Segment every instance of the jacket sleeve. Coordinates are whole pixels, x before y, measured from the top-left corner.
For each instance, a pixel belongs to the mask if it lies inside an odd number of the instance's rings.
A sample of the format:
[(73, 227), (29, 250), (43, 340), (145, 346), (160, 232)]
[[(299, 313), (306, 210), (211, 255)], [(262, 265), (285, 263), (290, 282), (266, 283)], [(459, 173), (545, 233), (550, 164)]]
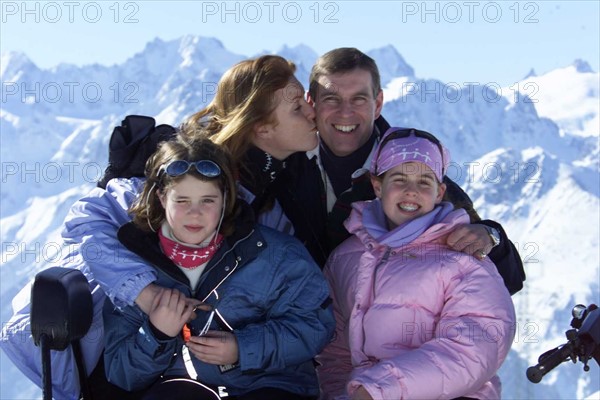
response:
[(105, 329), (104, 343), (105, 347), (104, 359), (106, 376), (108, 381), (128, 391), (135, 391), (147, 388), (167, 369), (175, 358), (179, 345), (184, 343), (177, 338), (162, 340), (155, 338), (148, 317), (136, 306), (129, 306), (122, 309), (116, 308), (110, 301), (106, 301), (103, 312)]
[[(13, 300), (14, 314), (3, 327), (0, 337), (0, 347), (20, 371), (29, 379), (39, 387), (43, 388), (41, 354), (41, 349), (34, 344), (31, 327), (30, 314), (30, 301), (31, 285), (27, 284)], [(50, 351), (50, 358), (52, 373), (52, 388), (54, 396), (61, 399), (80, 399), (80, 385), (78, 377), (76, 362), (70, 347), (63, 351)], [(93, 314), (92, 323), (86, 335), (80, 339), (82, 353), (86, 370), (90, 373), (95, 367), (102, 353), (103, 345), (102, 336), (103, 332), (102, 317), (102, 306), (106, 297), (103, 292), (90, 280), (93, 305)], [(64, 260), (72, 260), (71, 256), (67, 255)], [(65, 262), (61, 266), (71, 267)], [(83, 271), (87, 275), (87, 271)]]
[(372, 187), (369, 170), (365, 170), (360, 175), (357, 171), (353, 174), (351, 186), (350, 188), (338, 196), (334, 205), (327, 217), (327, 233), (328, 247), (331, 252), (345, 240), (351, 236), (344, 225), (344, 223), (349, 216), (352, 210), (352, 203), (359, 201), (371, 200), (376, 197)]
[(154, 270), (138, 256), (126, 249), (119, 241), (117, 237), (117, 230), (123, 224), (131, 220), (127, 210), (141, 190), (144, 180), (133, 178), (131, 179), (113, 179), (108, 184), (106, 190), (96, 188), (87, 196), (76, 202), (69, 211), (62, 234), (65, 243), (78, 245), (76, 252), (91, 271), (95, 279), (113, 303), (119, 306), (132, 305), (143, 288), (156, 279)]
[(347, 328), (348, 320), (343, 317), (336, 295), (334, 277), (329, 266), (335, 262), (332, 255), (325, 268), (324, 273), (326, 278), (330, 285), (330, 289), (333, 302), (333, 308), (336, 326), (335, 334), (333, 339), (325, 348), (321, 354), (317, 356), (317, 371), (322, 400), (329, 400), (345, 394), (346, 385), (352, 371), (351, 355), (349, 347)]
[(334, 330), (334, 323), (327, 284), (320, 270), (303, 246), (296, 239), (290, 238), (283, 246), (276, 243), (266, 249), (267, 256), (274, 267), (269, 270), (269, 276), (262, 277), (273, 282), (267, 289), (268, 299), (266, 305), (268, 311), (265, 323), (252, 323), (234, 332), (238, 341), (240, 367), (243, 373), (254, 370), (271, 371), (280, 371), (291, 365), (295, 365), (311, 360), (323, 349), (330, 339)]
[(489, 220), (483, 220), (478, 223), (495, 228), (500, 233), (500, 244), (492, 249), (489, 256), (496, 267), (511, 295), (515, 294), (523, 288), (523, 283), (526, 277), (522, 261), (517, 249), (508, 237), (501, 225), (496, 222)]
[(517, 249), (509, 239), (505, 231), (499, 223), (489, 220), (482, 220), (473, 207), (473, 203), (467, 194), (454, 182), (444, 176), (444, 182), (448, 188), (446, 192), (445, 199), (452, 202), (456, 208), (462, 208), (466, 210), (470, 217), (472, 223), (477, 223), (492, 227), (499, 231), (501, 238), (501, 243), (490, 252), (489, 257), (495, 265), (511, 295), (516, 293), (522, 289), (525, 278), (525, 273), (521, 259)]
[(448, 269), (456, 271), (456, 267), (451, 268), (443, 265), (440, 271), (444, 288), (444, 305), (438, 322), (431, 338), (418, 347), (391, 359), (383, 360), (368, 368), (354, 370), (347, 392), (351, 394), (361, 385), (376, 399), (418, 399), (468, 397), (493, 377), (507, 355), (514, 337), (515, 321), (514, 308), (510, 297), (490, 263), (476, 263), (464, 255), (456, 255), (461, 261), (461, 269), (458, 274), (447, 274)]

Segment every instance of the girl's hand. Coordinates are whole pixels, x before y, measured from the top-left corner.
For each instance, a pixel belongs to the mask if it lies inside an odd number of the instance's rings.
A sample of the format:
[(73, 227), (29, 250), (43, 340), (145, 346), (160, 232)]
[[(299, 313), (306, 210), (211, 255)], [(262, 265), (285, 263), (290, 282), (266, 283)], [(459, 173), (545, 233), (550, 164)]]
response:
[(233, 333), (224, 331), (214, 331), (210, 330), (205, 336), (192, 336), (186, 344), (192, 354), (200, 360), (209, 364), (220, 365), (235, 364), (239, 358), (239, 352), (237, 340)]
[(181, 331), (184, 324), (192, 318), (196, 305), (200, 303), (199, 301), (192, 301), (176, 289), (163, 289), (160, 294), (155, 297), (149, 314), (149, 318), (154, 327), (170, 337), (176, 337)]
[(208, 311), (212, 311), (213, 307), (209, 304), (202, 303), (202, 302), (196, 299), (192, 298), (188, 298), (186, 297), (185, 301), (187, 302), (188, 306), (192, 307), (193, 311), (194, 311), (191, 316), (191, 317), (188, 321), (194, 320), (197, 316), (196, 312), (195, 311), (199, 310)]

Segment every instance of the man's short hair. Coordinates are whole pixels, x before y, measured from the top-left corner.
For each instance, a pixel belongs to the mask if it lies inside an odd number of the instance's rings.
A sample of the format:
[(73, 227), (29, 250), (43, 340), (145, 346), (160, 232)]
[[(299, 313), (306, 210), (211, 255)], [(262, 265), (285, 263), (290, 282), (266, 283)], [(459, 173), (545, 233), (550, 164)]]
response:
[(374, 60), (366, 54), (355, 48), (337, 48), (326, 53), (318, 59), (312, 68), (309, 80), (309, 93), (312, 98), (316, 99), (318, 87), (318, 81), (321, 76), (342, 73), (350, 72), (356, 69), (362, 69), (367, 71), (371, 74), (373, 87), (373, 94), (375, 98), (381, 90), (381, 83), (378, 68)]

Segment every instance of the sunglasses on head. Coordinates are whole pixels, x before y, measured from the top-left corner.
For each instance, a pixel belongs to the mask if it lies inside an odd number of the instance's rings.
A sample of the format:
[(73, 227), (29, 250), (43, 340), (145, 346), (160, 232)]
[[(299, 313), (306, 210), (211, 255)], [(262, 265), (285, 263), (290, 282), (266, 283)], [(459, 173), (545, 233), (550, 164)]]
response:
[(377, 174), (378, 168), (377, 161), (380, 156), (382, 151), (387, 143), (395, 139), (405, 138), (411, 136), (423, 138), (431, 142), (437, 146), (440, 152), (442, 163), (442, 176), (445, 172), (443, 167), (444, 163), (444, 154), (441, 143), (434, 135), (428, 132), (411, 128), (405, 128), (401, 129), (398, 129), (384, 136), (378, 148), (378, 151), (375, 160), (375, 171)]
[(201, 160), (193, 162), (189, 162), (184, 160), (174, 160), (160, 167), (159, 171), (159, 175), (163, 172), (172, 177), (178, 177), (185, 174), (193, 167), (201, 175), (207, 178), (215, 178), (221, 176), (221, 168), (214, 162), (210, 160)]

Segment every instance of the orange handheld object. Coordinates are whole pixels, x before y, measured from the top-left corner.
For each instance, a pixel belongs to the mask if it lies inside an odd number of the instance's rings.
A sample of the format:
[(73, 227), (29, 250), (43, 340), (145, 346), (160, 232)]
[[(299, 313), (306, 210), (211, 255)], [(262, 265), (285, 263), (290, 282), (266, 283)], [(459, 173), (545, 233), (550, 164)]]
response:
[(190, 340), (191, 336), (191, 331), (187, 323), (183, 325), (182, 331), (183, 341), (187, 343)]

